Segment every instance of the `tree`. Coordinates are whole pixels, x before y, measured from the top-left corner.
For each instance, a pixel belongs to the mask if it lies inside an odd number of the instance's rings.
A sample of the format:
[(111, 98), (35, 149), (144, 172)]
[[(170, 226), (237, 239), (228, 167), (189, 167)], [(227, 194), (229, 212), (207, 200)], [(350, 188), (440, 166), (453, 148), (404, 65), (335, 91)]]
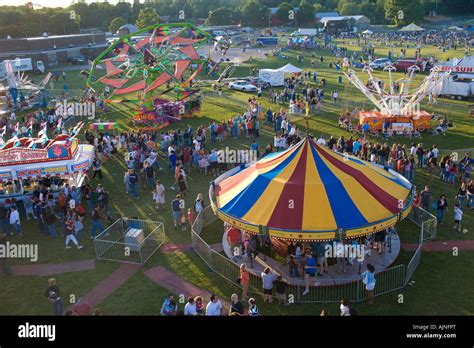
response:
[(423, 6), (421, 6), (420, 0), (386, 0), (384, 4), (385, 13), (385, 17), (388, 21), (393, 23), (399, 26), (405, 25), (415, 21), (418, 21), (423, 18), (424, 13)]
[(248, 0), (242, 8), (242, 16), (244, 24), (253, 26), (260, 27), (268, 24), (269, 16), (269, 12), (268, 7), (262, 5), (256, 0)]
[(158, 14), (154, 8), (145, 8), (140, 10), (138, 17), (135, 23), (138, 29), (142, 29), (147, 27), (151, 25), (159, 23), (159, 18)]
[(340, 14), (343, 15), (347, 16), (348, 15), (355, 15), (362, 14), (364, 13), (359, 13), (359, 5), (353, 2), (347, 2), (343, 4), (341, 5), (343, 6), (338, 7), (339, 11)]
[(303, 24), (314, 24), (315, 18), (315, 11), (313, 5), (312, 5), (305, 0), (301, 0), (300, 4), (299, 5), (299, 10), (297, 13), (297, 17), (298, 23)]
[(291, 20), (289, 17), (290, 11), (293, 11), (293, 7), (290, 3), (286, 2), (282, 2), (278, 7), (276, 13), (276, 17), (281, 21), (284, 23), (291, 21)]
[(211, 10), (208, 17), (207, 18), (205, 24), (208, 25), (228, 25), (232, 23), (232, 21), (235, 21), (234, 16), (236, 16), (237, 15), (235, 11), (227, 7), (221, 7), (214, 10)]
[(128, 23), (121, 17), (115, 17), (111, 22), (108, 28), (111, 33), (116, 33), (119, 28)]

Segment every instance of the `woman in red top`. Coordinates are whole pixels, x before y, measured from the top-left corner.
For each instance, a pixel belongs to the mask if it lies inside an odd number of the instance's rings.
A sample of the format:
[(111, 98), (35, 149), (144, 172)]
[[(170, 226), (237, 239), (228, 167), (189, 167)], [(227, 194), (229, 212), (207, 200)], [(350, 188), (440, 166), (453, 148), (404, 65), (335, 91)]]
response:
[(421, 202), (421, 197), (418, 192), (415, 191), (413, 205), (414, 209), (413, 210), (415, 223), (416, 222), (418, 221), (419, 209)]
[(250, 275), (246, 268), (246, 264), (244, 263), (243, 262), (240, 266), (240, 282), (243, 288), (242, 297), (244, 300), (248, 298), (248, 291), (250, 279)]

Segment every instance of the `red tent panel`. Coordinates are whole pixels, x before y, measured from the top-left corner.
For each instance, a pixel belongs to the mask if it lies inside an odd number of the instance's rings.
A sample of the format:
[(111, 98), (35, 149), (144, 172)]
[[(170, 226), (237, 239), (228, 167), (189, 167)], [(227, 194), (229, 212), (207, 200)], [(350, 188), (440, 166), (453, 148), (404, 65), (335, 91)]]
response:
[(149, 43), (150, 37), (146, 37), (139, 41), (137, 45), (135, 46), (138, 48), (140, 48), (144, 46)]
[(190, 61), (188, 60), (177, 60), (175, 70), (175, 77), (176, 79), (180, 79), (185, 70), (188, 66), (190, 63)]
[(160, 86), (170, 80), (172, 77), (171, 75), (165, 72), (164, 72), (150, 85), (146, 88), (145, 93), (147, 93), (152, 90)]
[(200, 58), (194, 47), (191, 45), (187, 46), (186, 46), (179, 49), (181, 52), (190, 58), (196, 60), (200, 59)]
[(156, 44), (161, 43), (168, 40), (169, 38), (169, 36), (159, 36), (154, 38), (153, 43)]
[(110, 60), (106, 60), (108, 61), (105, 61), (105, 66), (107, 74), (108, 77), (116, 75), (122, 72), (122, 70), (118, 69)]
[(205, 39), (194, 39), (179, 37), (180, 36), (176, 37), (171, 41), (171, 44), (176, 44), (191, 45), (200, 42)]
[(128, 87), (117, 90), (116, 90), (114, 94), (116, 95), (125, 94), (137, 91), (145, 88), (146, 85), (144, 80), (142, 80)]
[(112, 79), (104, 78), (99, 81), (101, 82), (108, 85), (112, 86), (116, 88), (119, 88), (126, 83), (129, 79)]

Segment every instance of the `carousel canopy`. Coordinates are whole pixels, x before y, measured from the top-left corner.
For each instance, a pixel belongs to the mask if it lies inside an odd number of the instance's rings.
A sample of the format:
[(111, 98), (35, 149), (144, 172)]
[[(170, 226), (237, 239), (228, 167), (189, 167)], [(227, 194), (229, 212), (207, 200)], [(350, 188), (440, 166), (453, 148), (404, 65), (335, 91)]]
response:
[(312, 139), (307, 138), (284, 151), (268, 155), (257, 162), (231, 175), (224, 175), (216, 180), (213, 185), (215, 200), (213, 207), (221, 219), (240, 228), (257, 233), (268, 232), (270, 236), (278, 238), (306, 240), (323, 240), (334, 239), (342, 233), (349, 238), (372, 233), (393, 225), (401, 218), (407, 215), (412, 202), (412, 185), (405, 179), (396, 173), (354, 157), (335, 152), (316, 144)]

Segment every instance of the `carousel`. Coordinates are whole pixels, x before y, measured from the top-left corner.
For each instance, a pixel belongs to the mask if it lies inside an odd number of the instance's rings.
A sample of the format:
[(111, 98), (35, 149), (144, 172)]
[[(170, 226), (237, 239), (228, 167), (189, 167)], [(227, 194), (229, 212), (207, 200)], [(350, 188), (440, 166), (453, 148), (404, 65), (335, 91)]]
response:
[[(392, 169), (363, 161), (358, 158), (332, 151), (315, 143), (312, 138), (306, 137), (300, 142), (284, 151), (271, 154), (254, 163), (236, 167), (220, 176), (211, 183), (209, 194), (212, 208), (216, 215), (228, 225), (240, 229), (242, 233), (267, 236), (275, 250), (285, 251), (291, 240), (306, 244), (313, 242), (331, 243), (335, 240), (350, 244), (392, 227), (407, 216), (411, 210), (414, 192), (412, 184)], [(388, 267), (398, 255), (400, 248), (399, 241), (391, 247), (391, 255), (385, 260), (373, 260), (378, 266), (378, 270)]]

